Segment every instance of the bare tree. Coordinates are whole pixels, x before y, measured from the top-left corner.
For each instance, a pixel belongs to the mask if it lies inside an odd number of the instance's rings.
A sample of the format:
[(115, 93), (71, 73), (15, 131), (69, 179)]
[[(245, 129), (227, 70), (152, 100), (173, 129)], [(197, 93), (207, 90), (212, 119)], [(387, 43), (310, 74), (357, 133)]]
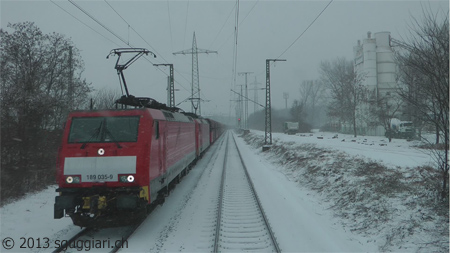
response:
[(350, 122), (353, 127), (353, 131), (355, 138), (357, 135), (357, 130), (356, 126), (357, 122), (357, 109), (360, 104), (365, 101), (365, 89), (361, 84), (363, 79), (355, 72), (353, 63), (352, 61), (348, 61), (344, 58), (338, 58), (330, 62), (329, 61), (321, 62), (320, 67), (321, 80), (327, 85), (330, 90), (331, 98), (328, 115), (338, 118), (341, 122)]
[(304, 104), (304, 109), (307, 115), (310, 120), (311, 125), (316, 126), (316, 117), (317, 113), (316, 109), (317, 106), (323, 98), (325, 87), (320, 80), (306, 80), (302, 82), (299, 89), (300, 91), (300, 103)]
[(403, 101), (397, 94), (392, 94), (380, 95), (376, 98), (375, 94), (372, 95), (373, 99), (369, 99), (369, 110), (370, 114), (369, 115), (372, 120), (373, 121), (369, 123), (373, 123), (375, 125), (381, 124), (384, 128), (387, 136), (389, 138), (389, 142), (391, 142), (392, 134), (391, 124), (391, 120), (396, 117), (402, 107)]
[(121, 97), (121, 95), (118, 90), (111, 89), (107, 88), (101, 88), (101, 89), (95, 92), (91, 97), (91, 104), (93, 108), (92, 109), (102, 110), (105, 109), (114, 109), (115, 107), (115, 101)]
[[(19, 194), (27, 190), (26, 185), (43, 184), (47, 183), (53, 178), (54, 163), (62, 126), (62, 121), (73, 104), (82, 104), (90, 87), (81, 77), (83, 64), (79, 53), (70, 40), (58, 33), (45, 34), (31, 22), (8, 24), (7, 29), (0, 29), (0, 80), (1, 92), (0, 96), (1, 112), (1, 143), (2, 147), (1, 154), (2, 189), (1, 194), (5, 198), (5, 192), (9, 191)], [(69, 103), (71, 96), (77, 103)]]
[(442, 195), (445, 197), (447, 193), (447, 182), (449, 167), (448, 163), (449, 139), (449, 12), (443, 13), (441, 12), (433, 13), (429, 10), (423, 9), (424, 16), (423, 20), (418, 20), (413, 17), (413, 21), (410, 33), (405, 41), (397, 41), (399, 49), (396, 54), (396, 59), (398, 63), (400, 71), (400, 78), (402, 86), (399, 93), (416, 113), (414, 115), (426, 123), (434, 125), (436, 139), (433, 153), (438, 163), (443, 176), (442, 187)]
[(304, 103), (303, 103), (298, 100), (294, 100), (292, 106), (289, 111), (294, 121), (299, 123), (299, 131), (302, 132), (309, 132), (311, 129), (311, 125), (305, 122), (306, 114), (305, 110), (304, 109)]

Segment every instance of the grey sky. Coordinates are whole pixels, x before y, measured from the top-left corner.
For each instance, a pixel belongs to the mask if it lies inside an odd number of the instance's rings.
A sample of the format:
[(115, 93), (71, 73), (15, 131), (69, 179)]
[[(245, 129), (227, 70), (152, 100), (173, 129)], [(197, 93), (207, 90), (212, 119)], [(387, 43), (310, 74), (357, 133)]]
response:
[[(202, 104), (202, 115), (220, 113), (228, 115), (232, 82), (233, 37), (236, 1), (111, 1), (76, 1), (77, 4), (135, 47), (143, 47), (158, 54), (157, 59), (147, 58), (154, 63), (173, 63), (176, 70), (175, 75), (176, 102), (180, 102), (189, 96), (191, 77), (191, 55), (172, 55), (173, 52), (189, 49), (192, 45), (192, 35), (195, 30), (199, 49), (217, 50), (219, 54), (199, 55), (201, 97), (211, 101)], [(340, 57), (353, 58), (353, 47), (358, 40), (366, 37), (368, 32), (390, 31), (393, 38), (407, 35), (412, 15), (420, 20), (423, 6), (434, 11), (441, 9), (448, 12), (449, 1), (341, 1), (335, 0), (309, 29), (281, 58), (288, 60), (271, 67), (272, 107), (284, 108), (283, 92), (290, 92), (289, 105), (299, 96), (299, 84), (304, 80), (319, 78), (318, 67), (320, 62)], [(237, 72), (255, 72), (249, 76), (249, 82), (253, 83), (255, 75), (260, 85), (265, 84), (265, 59), (278, 57), (306, 28), (330, 1), (240, 1), (239, 10), (238, 61)], [(49, 1), (7, 1), (1, 0), (1, 27), (5, 29), (8, 22), (33, 21), (44, 33), (57, 32), (70, 37), (81, 52), (85, 65), (84, 77), (97, 89), (104, 87), (119, 89), (119, 83), (114, 67), (116, 58), (105, 59), (111, 48), (128, 47), (66, 0), (54, 2), (97, 31), (93, 31)], [(161, 67), (162, 72), (142, 58), (125, 71), (130, 93), (137, 96), (149, 96), (161, 102), (166, 102), (166, 74), (169, 68)], [(108, 4), (108, 3), (151, 45), (153, 49), (136, 34)], [(190, 104), (186, 102), (178, 106), (190, 112)], [(244, 84), (244, 77), (237, 76), (237, 84)], [(259, 102), (263, 103), (263, 92), (259, 92)], [(251, 113), (254, 105), (249, 105)]]

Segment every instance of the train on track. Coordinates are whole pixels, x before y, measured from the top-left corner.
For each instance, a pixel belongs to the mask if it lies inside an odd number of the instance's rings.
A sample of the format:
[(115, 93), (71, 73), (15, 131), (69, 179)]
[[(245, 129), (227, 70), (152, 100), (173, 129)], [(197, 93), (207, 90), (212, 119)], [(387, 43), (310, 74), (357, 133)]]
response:
[[(200, 118), (196, 114), (180, 112), (180, 108), (168, 107), (150, 98), (139, 98), (128, 94), (128, 90), (125, 85), (127, 93), (115, 102), (122, 105), (122, 109), (89, 111), (77, 111), (70, 113), (64, 127), (62, 142), (58, 152), (57, 165), (57, 182), (59, 186), (56, 191), (60, 194), (55, 198), (54, 211), (54, 218), (59, 219), (69, 215), (74, 224), (83, 227), (107, 227), (128, 225), (140, 221), (156, 205), (164, 201), (164, 197), (169, 193), (169, 188), (188, 172), (190, 166), (196, 162), (210, 145), (216, 141), (224, 131), (224, 125), (211, 119)], [(115, 54), (130, 52), (147, 53), (144, 49), (115, 49)], [(119, 75), (128, 66), (116, 64)], [(131, 106), (133, 109), (124, 109)]]
[(159, 203), (169, 191), (170, 183), (178, 180), (203, 153), (224, 131), (222, 124), (210, 119), (199, 118), (194, 115), (168, 111), (160, 109), (140, 108), (138, 109), (87, 111), (78, 111), (70, 113), (65, 126), (57, 163), (57, 181), (59, 186), (54, 207), (54, 218), (58, 219), (67, 215), (71, 217), (74, 224), (82, 227), (118, 225), (120, 220), (125, 224), (133, 222), (141, 217), (151, 205)]

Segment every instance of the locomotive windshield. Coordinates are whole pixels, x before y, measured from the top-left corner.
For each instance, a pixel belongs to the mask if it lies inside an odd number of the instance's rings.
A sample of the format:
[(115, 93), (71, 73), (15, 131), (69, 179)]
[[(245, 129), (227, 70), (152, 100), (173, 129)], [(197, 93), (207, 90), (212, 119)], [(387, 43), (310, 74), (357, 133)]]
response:
[(139, 116), (128, 116), (124, 117), (77, 117), (72, 119), (68, 143), (88, 143), (119, 142), (136, 142), (137, 140), (139, 121)]

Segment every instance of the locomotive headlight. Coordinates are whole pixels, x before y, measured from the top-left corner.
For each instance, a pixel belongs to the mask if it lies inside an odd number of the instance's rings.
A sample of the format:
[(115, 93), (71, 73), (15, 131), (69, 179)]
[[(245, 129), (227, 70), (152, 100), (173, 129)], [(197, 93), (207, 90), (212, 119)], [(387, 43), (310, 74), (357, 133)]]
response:
[(70, 184), (75, 183), (80, 183), (80, 181), (81, 181), (79, 176), (69, 176), (66, 178), (66, 182)]
[(119, 178), (119, 182), (124, 183), (130, 183), (134, 182), (135, 179), (133, 175), (120, 175)]

